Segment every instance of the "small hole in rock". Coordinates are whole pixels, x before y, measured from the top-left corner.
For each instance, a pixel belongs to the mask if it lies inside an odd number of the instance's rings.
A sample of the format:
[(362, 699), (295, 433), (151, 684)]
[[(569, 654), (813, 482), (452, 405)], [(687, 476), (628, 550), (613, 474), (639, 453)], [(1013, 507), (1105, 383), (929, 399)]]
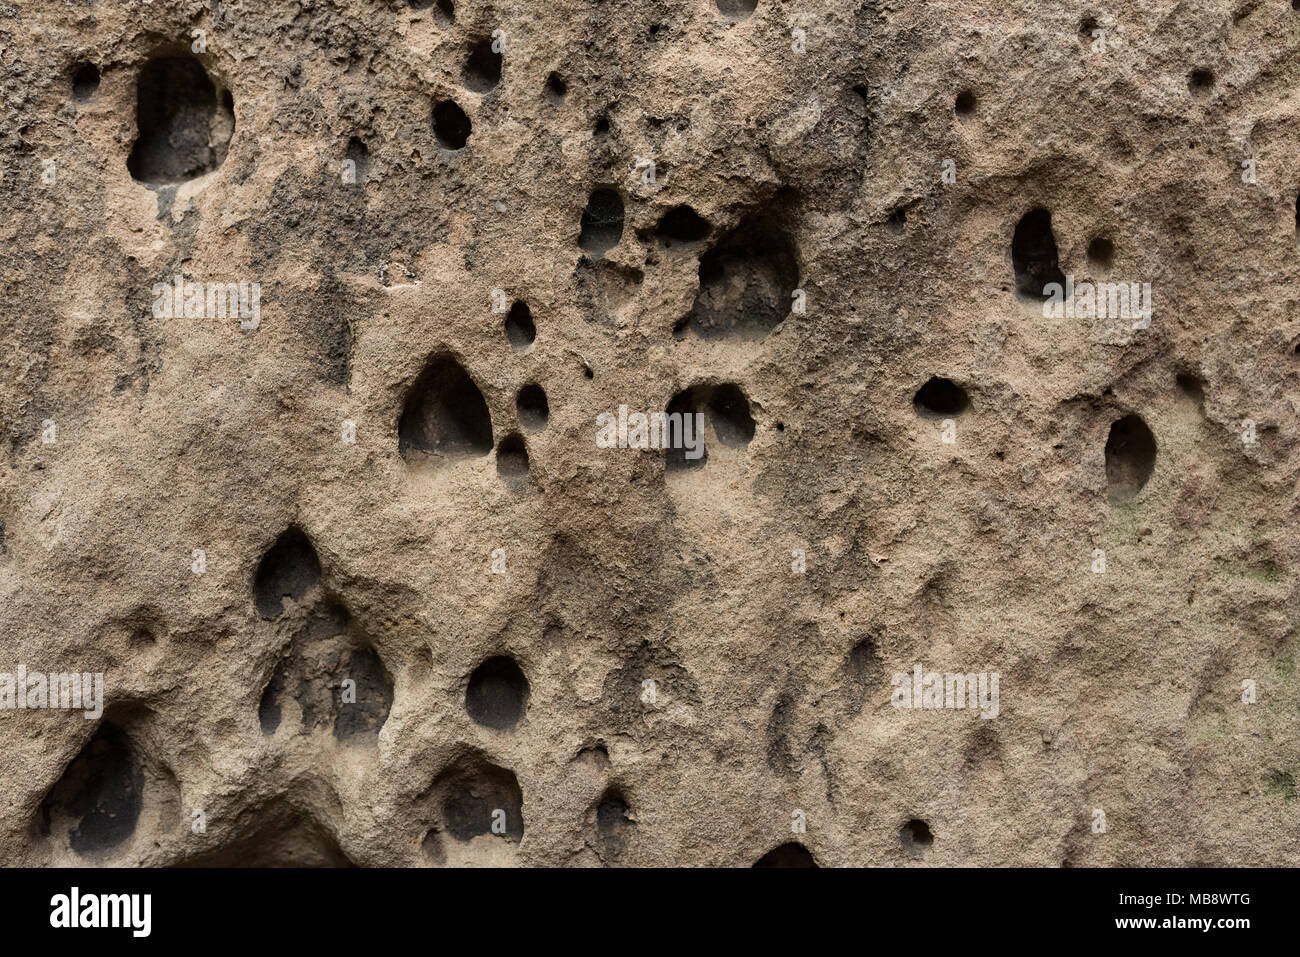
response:
[(1113, 262), (1114, 252), (1114, 246), (1112, 241), (1103, 237), (1096, 237), (1090, 243), (1087, 250), (1087, 256), (1091, 263), (1101, 268), (1109, 268)]
[(622, 236), (624, 225), (624, 204), (618, 193), (614, 189), (602, 188), (592, 192), (581, 217), (581, 229), (579, 239), (579, 247), (592, 256), (598, 257), (617, 246)]
[(722, 444), (734, 448), (746, 448), (753, 438), (756, 426), (751, 414), (748, 400), (737, 385), (725, 384), (714, 388), (707, 402), (707, 411), (716, 436)]
[(484, 39), (477, 42), (471, 49), (462, 68), (462, 84), (469, 90), (480, 93), (485, 93), (495, 88), (500, 82), (502, 70), (502, 55), (493, 49), (493, 40)]
[(1109, 497), (1113, 503), (1131, 501), (1148, 481), (1153, 471), (1157, 453), (1156, 441), (1149, 428), (1140, 416), (1131, 413), (1112, 424), (1105, 447), (1105, 465)]
[(900, 831), (900, 841), (907, 852), (913, 857), (920, 857), (932, 846), (934, 839), (933, 835), (927, 823), (923, 820), (913, 819), (904, 824)]
[(754, 864), (753, 868), (814, 868), (819, 867), (811, 853), (801, 844), (797, 842), (787, 842), (767, 853)]
[(531, 383), (524, 386), (518, 393), (516, 402), (519, 421), (527, 432), (536, 433), (545, 428), (549, 418), (549, 406), (545, 391), (537, 383)]
[(901, 208), (891, 213), (886, 223), (886, 231), (892, 235), (900, 235), (904, 230), (906, 222), (906, 210)]
[(68, 844), (79, 855), (98, 855), (121, 844), (133, 835), (143, 804), (144, 776), (125, 732), (112, 723), (104, 722), (62, 775), (40, 807), (44, 831), (67, 829)]
[(428, 458), (450, 460), (487, 455), (493, 446), (490, 414), (480, 389), (455, 358), (441, 354), (430, 361), (409, 391), (398, 427), (400, 453), (409, 461)]
[(505, 322), (505, 335), (513, 350), (518, 353), (526, 351), (536, 339), (536, 329), (532, 318), (531, 311), (527, 304), (522, 301), (516, 301), (508, 312)]
[(556, 72), (549, 73), (546, 83), (546, 94), (548, 99), (552, 104), (557, 106), (563, 103), (567, 93), (567, 84), (563, 78)]
[(283, 612), (283, 599), (287, 597), (299, 601), (320, 580), (321, 568), (316, 552), (307, 536), (299, 528), (291, 527), (281, 534), (260, 561), (255, 575), (254, 594), (256, 611), (265, 619), (274, 619)]
[(965, 118), (969, 117), (974, 114), (977, 104), (977, 99), (973, 92), (969, 90), (962, 90), (955, 99), (954, 110), (958, 117)]
[(478, 724), (498, 730), (513, 728), (524, 715), (530, 692), (529, 683), (515, 660), (507, 656), (494, 656), (481, 663), (472, 674), (466, 688), (465, 707), (471, 718)]
[(1179, 373), (1176, 378), (1176, 383), (1184, 398), (1193, 402), (1199, 406), (1204, 402), (1204, 391), (1202, 381), (1196, 376), (1189, 373)]
[(356, 183), (361, 184), (365, 182), (368, 171), (368, 149), (363, 140), (354, 136), (349, 139), (345, 158), (352, 162)]
[(1092, 42), (1094, 31), (1100, 29), (1099, 21), (1092, 15), (1083, 18), (1080, 22), (1078, 29), (1078, 34), (1080, 41), (1086, 44)]
[(75, 100), (83, 102), (91, 98), (98, 89), (100, 82), (100, 71), (96, 65), (89, 63), (81, 63), (75, 67), (72, 80), (72, 93)]
[(656, 235), (665, 246), (670, 246), (675, 243), (686, 244), (697, 242), (707, 237), (711, 229), (710, 224), (687, 205), (678, 205), (669, 210), (661, 219), (656, 230)]
[(931, 377), (918, 391), (914, 397), (914, 409), (917, 414), (929, 418), (942, 418), (959, 415), (969, 408), (969, 398), (965, 390), (951, 380), (943, 377)]
[[(433, 790), (441, 796), (441, 809), (446, 833), (458, 842), (468, 842), (479, 836), (501, 837), (510, 842), (519, 843), (525, 831), (522, 810), (522, 793), (516, 776), (513, 772), (490, 763), (477, 753), (462, 758), (435, 780)], [(504, 834), (494, 829), (494, 825), (504, 825)]]
[(594, 135), (601, 136), (608, 134), (610, 127), (610, 122), (608, 115), (602, 114), (597, 120), (594, 126), (593, 131)]
[(471, 123), (467, 115), (454, 101), (445, 100), (436, 104), (433, 109), (433, 121), (435, 136), (439, 144), (448, 150), (458, 150), (464, 147), (471, 132)]
[(757, 5), (757, 0), (716, 0), (717, 8), (726, 21), (733, 23), (741, 22), (753, 14)]
[(1214, 84), (1215, 80), (1213, 72), (1206, 68), (1197, 68), (1190, 73), (1188, 82), (1189, 90), (1196, 95), (1205, 95), (1209, 93)]
[(517, 433), (511, 433), (504, 438), (497, 448), (496, 463), (499, 476), (510, 484), (515, 485), (520, 484), (527, 479), (529, 472), (529, 458), (523, 437)]
[(1044, 298), (1044, 286), (1052, 282), (1064, 286), (1065, 278), (1058, 264), (1058, 251), (1051, 225), (1051, 213), (1044, 209), (1036, 208), (1025, 214), (1018, 223), (1013, 234), (1012, 257), (1017, 294), (1025, 298)]

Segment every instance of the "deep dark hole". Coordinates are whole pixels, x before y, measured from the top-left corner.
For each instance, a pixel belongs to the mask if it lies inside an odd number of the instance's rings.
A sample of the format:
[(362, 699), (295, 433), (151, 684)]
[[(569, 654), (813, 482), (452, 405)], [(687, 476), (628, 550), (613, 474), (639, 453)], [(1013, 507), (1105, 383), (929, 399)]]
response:
[(711, 228), (709, 223), (701, 217), (688, 205), (679, 205), (669, 210), (661, 219), (657, 228), (656, 235), (665, 246), (670, 246), (674, 243), (683, 244), (693, 243), (703, 239), (709, 234)]
[(797, 842), (788, 842), (770, 851), (754, 864), (754, 868), (814, 868), (819, 867), (809, 851), (801, 844)]
[(468, 117), (456, 103), (450, 100), (445, 100), (436, 104), (433, 109), (433, 122), (435, 135), (439, 144), (448, 150), (458, 150), (464, 147), (471, 132), (471, 123)]
[[(702, 450), (702, 454), (697, 458), (687, 458), (682, 434), (670, 426), (669, 445), (665, 452), (665, 468), (669, 471), (701, 468), (707, 463), (708, 453), (693, 418), (690, 425), (692, 439)], [(702, 397), (702, 390), (690, 388), (678, 393), (671, 399), (666, 409), (668, 416), (680, 414), (684, 423), (686, 417), (704, 411), (700, 407)]]
[(288, 597), (299, 600), (320, 580), (321, 568), (317, 555), (307, 536), (299, 529), (295, 527), (284, 531), (262, 558), (257, 569), (254, 584), (255, 608), (264, 619), (274, 619), (283, 612), (283, 598)]
[(436, 7), (435, 19), (440, 25), (445, 27), (454, 24), (455, 14), (453, 0), (437, 0)]
[(56, 819), (63, 823), (72, 823), (67, 835), (71, 848), (80, 855), (98, 854), (121, 844), (133, 835), (143, 802), (143, 774), (138, 766), (126, 734), (114, 724), (105, 721), (70, 765), (41, 805), (42, 820), (47, 824)]
[(495, 88), (500, 82), (502, 70), (502, 55), (492, 50), (493, 42), (490, 38), (476, 42), (468, 54), (462, 70), (462, 83), (469, 90), (480, 93), (485, 93)]
[(751, 414), (748, 401), (742, 390), (734, 384), (725, 384), (716, 387), (708, 398), (707, 412), (718, 440), (728, 447), (745, 448), (754, 437), (756, 426)]
[(956, 98), (954, 106), (955, 111), (958, 116), (965, 117), (972, 115), (976, 109), (977, 101), (973, 91), (965, 90), (960, 92)]
[(536, 329), (532, 318), (530, 309), (524, 301), (516, 301), (509, 311), (505, 320), (505, 335), (514, 352), (524, 352), (536, 340)]
[(886, 223), (886, 229), (892, 235), (900, 235), (904, 230), (906, 222), (906, 210), (901, 208), (892, 212)]
[(264, 735), (272, 735), (278, 728), (282, 720), (283, 715), (281, 703), (286, 692), (285, 683), (285, 672), (282, 666), (277, 666), (270, 681), (264, 690), (260, 700), (258, 712), (260, 729)]
[(594, 126), (593, 131), (594, 135), (598, 136), (602, 136), (608, 133), (610, 129), (610, 121), (608, 115), (602, 114), (597, 120)]
[(629, 807), (621, 793), (611, 789), (603, 795), (597, 809), (597, 830), (600, 835), (607, 837), (617, 835), (620, 831), (631, 823), (628, 819)]
[(1109, 267), (1112, 263), (1114, 255), (1114, 246), (1112, 241), (1102, 236), (1091, 240), (1086, 254), (1091, 262), (1102, 267)]
[(1189, 77), (1189, 88), (1192, 93), (1197, 94), (1204, 94), (1208, 93), (1214, 84), (1215, 80), (1214, 74), (1209, 68), (1197, 68), (1192, 71)]
[(1204, 400), (1204, 391), (1202, 382), (1196, 375), (1188, 373), (1179, 373), (1176, 377), (1176, 383), (1184, 397), (1194, 402), (1198, 405), (1202, 404)]
[(522, 811), (522, 793), (516, 777), (512, 772), (478, 759), (465, 759), (456, 767), (440, 776), (434, 785), (443, 791), (442, 811), (446, 832), (457, 841), (468, 841), (480, 835), (492, 835), (494, 812), (505, 811), (505, 839), (518, 842), (525, 832)]
[(533, 433), (544, 430), (549, 418), (549, 405), (545, 391), (537, 383), (529, 383), (519, 390), (516, 402), (519, 421), (526, 431)]
[(616, 191), (608, 188), (601, 188), (592, 192), (581, 217), (579, 247), (589, 254), (598, 257), (618, 245), (624, 229), (624, 207), (622, 199)]
[(918, 415), (931, 418), (942, 418), (962, 414), (969, 406), (969, 398), (965, 390), (947, 378), (932, 377), (919, 389), (914, 398), (914, 409)]
[(340, 699), (335, 716), (334, 734), (337, 739), (344, 741), (359, 737), (378, 735), (390, 712), (393, 698), (393, 681), (378, 654), (370, 646), (351, 650), (339, 678), (353, 680), (355, 687), (355, 701), (345, 702)]
[(89, 99), (98, 89), (100, 82), (100, 71), (96, 65), (89, 63), (81, 63), (75, 67), (72, 80), (72, 93), (75, 100), (83, 102)]
[(1085, 43), (1090, 43), (1093, 39), (1093, 31), (1099, 28), (1099, 24), (1097, 20), (1094, 16), (1086, 16), (1080, 22), (1078, 30), (1080, 40)]
[(699, 271), (700, 287), (693, 305), (688, 324), (704, 339), (731, 338), (752, 341), (762, 340), (791, 313), (792, 294), (798, 284), (798, 270), (792, 246), (780, 229), (766, 220), (747, 219), (700, 258)]
[(368, 149), (363, 140), (354, 136), (349, 139), (346, 154), (346, 158), (354, 163), (356, 183), (360, 184), (365, 182), (369, 166)]
[(757, 0), (716, 0), (717, 8), (724, 18), (731, 22), (739, 22), (745, 20), (756, 10)]
[(1042, 298), (1044, 286), (1050, 283), (1065, 284), (1065, 278), (1058, 264), (1058, 252), (1051, 226), (1051, 215), (1046, 209), (1037, 208), (1024, 215), (1015, 228), (1012, 245), (1012, 257), (1017, 293), (1024, 298)]
[(491, 417), (482, 393), (469, 375), (453, 357), (443, 355), (433, 358), (410, 389), (398, 426), (400, 453), (409, 460), (431, 457), (450, 459), (487, 455), (493, 448)]
[(198, 60), (187, 57), (168, 57), (149, 61), (139, 74), (137, 92), (137, 119), (138, 136), (128, 160), (128, 170), (137, 181), (155, 185), (183, 182), (214, 170), (223, 161), (234, 128), (233, 99), (228, 107), (223, 96), (220, 110), (214, 85)]
[(525, 442), (519, 433), (511, 433), (502, 440), (497, 450), (496, 463), (499, 476), (509, 482), (518, 483), (526, 479), (529, 473), (529, 460)]
[(548, 76), (546, 83), (546, 93), (548, 98), (553, 104), (558, 105), (562, 103), (567, 94), (567, 84), (563, 78), (556, 72), (552, 72)]
[(934, 837), (927, 823), (922, 820), (914, 819), (907, 822), (900, 831), (900, 840), (904, 848), (915, 856), (919, 856), (933, 844)]
[(1112, 424), (1105, 447), (1105, 465), (1109, 496), (1112, 502), (1125, 502), (1133, 499), (1149, 479), (1153, 471), (1157, 453), (1156, 441), (1149, 428), (1139, 415), (1129, 414)]

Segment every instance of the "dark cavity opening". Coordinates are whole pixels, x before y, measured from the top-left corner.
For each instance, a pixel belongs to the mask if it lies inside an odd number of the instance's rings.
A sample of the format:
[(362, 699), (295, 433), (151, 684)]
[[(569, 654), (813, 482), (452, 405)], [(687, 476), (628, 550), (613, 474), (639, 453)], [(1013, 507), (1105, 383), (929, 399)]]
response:
[(369, 163), (368, 149), (363, 140), (354, 136), (349, 139), (345, 158), (353, 163), (356, 183), (361, 184), (365, 182), (368, 173)]
[(616, 190), (602, 187), (592, 192), (581, 217), (581, 229), (579, 239), (579, 247), (593, 257), (598, 257), (617, 246), (621, 239), (624, 227), (624, 204)]
[(72, 93), (74, 100), (81, 102), (89, 100), (98, 89), (100, 82), (100, 72), (97, 66), (91, 63), (85, 62), (77, 65), (74, 69), (72, 80)]
[(114, 724), (105, 721), (62, 775), (41, 806), (42, 833), (67, 830), (69, 845), (79, 856), (96, 855), (119, 846), (133, 835), (142, 808), (144, 776), (124, 731)]
[(523, 716), (530, 693), (529, 683), (516, 662), (508, 656), (495, 656), (481, 663), (472, 673), (466, 689), (465, 706), (468, 713), (475, 722), (486, 727), (501, 730), (513, 728)]
[(433, 109), (433, 123), (436, 140), (444, 148), (450, 150), (459, 150), (464, 147), (471, 132), (471, 123), (467, 115), (454, 101), (445, 100), (436, 104)]
[(552, 104), (557, 106), (562, 104), (567, 94), (567, 83), (558, 73), (553, 72), (548, 75), (546, 83), (546, 94), (548, 99)]
[(1197, 375), (1189, 373), (1179, 373), (1176, 377), (1176, 383), (1183, 397), (1199, 406), (1204, 403), (1204, 391), (1203, 384)]
[(919, 857), (933, 845), (934, 837), (926, 821), (918, 819), (911, 819), (900, 829), (900, 841), (907, 852), (914, 857)]
[(1099, 267), (1109, 268), (1113, 262), (1114, 252), (1114, 246), (1112, 241), (1104, 237), (1097, 237), (1091, 241), (1087, 250), (1087, 255), (1090, 262)]
[(631, 819), (630, 807), (621, 791), (615, 787), (610, 787), (603, 793), (596, 810), (596, 835), (602, 858), (616, 862), (624, 853), (629, 842), (634, 823)]
[(1114, 502), (1130, 502), (1145, 485), (1153, 472), (1157, 451), (1155, 439), (1145, 422), (1137, 414), (1129, 414), (1112, 424), (1105, 448), (1105, 464), (1109, 498)]
[(756, 868), (815, 868), (819, 866), (809, 851), (801, 844), (797, 842), (788, 842), (768, 852), (752, 866)]
[(1214, 74), (1209, 68), (1197, 68), (1190, 73), (1188, 83), (1190, 92), (1196, 95), (1207, 95), (1213, 87), (1215, 80)]
[(914, 398), (914, 409), (918, 415), (929, 418), (944, 418), (961, 414), (969, 408), (969, 398), (965, 390), (949, 379), (940, 377), (932, 377), (919, 389)]
[(352, 648), (345, 660), (338, 679), (352, 681), (355, 700), (345, 700), (340, 696), (334, 723), (334, 737), (341, 741), (377, 736), (388, 717), (392, 704), (394, 683), (378, 654), (370, 647)]
[(716, 0), (717, 8), (727, 22), (735, 23), (743, 21), (753, 14), (757, 5), (757, 0)]
[(957, 116), (963, 118), (967, 118), (974, 114), (977, 106), (977, 99), (974, 93), (969, 90), (963, 90), (957, 95), (954, 105), (954, 109)]
[[(495, 835), (517, 843), (523, 837), (522, 792), (514, 773), (490, 763), (476, 754), (462, 759), (434, 782), (434, 789), (442, 794), (441, 809), (446, 832), (455, 840), (465, 842), (481, 835)], [(503, 818), (504, 833), (494, 834), (493, 824)]]
[(1044, 286), (1050, 283), (1057, 283), (1064, 286), (1065, 278), (1058, 264), (1058, 250), (1051, 226), (1051, 213), (1044, 209), (1038, 208), (1025, 214), (1015, 228), (1012, 245), (1012, 257), (1017, 293), (1022, 297), (1031, 299), (1044, 297)]
[[(722, 384), (715, 386), (696, 386), (680, 392), (670, 401), (666, 410), (669, 417), (666, 468), (670, 471), (702, 467), (708, 461), (708, 451), (692, 417), (689, 427), (693, 446), (701, 451), (699, 458), (688, 458), (685, 440), (686, 416), (703, 413), (705, 422), (710, 425), (717, 440), (726, 447), (745, 449), (755, 436), (756, 428), (747, 398), (738, 385)], [(681, 426), (676, 425), (670, 417), (681, 414)]]
[(734, 338), (755, 342), (764, 338), (790, 313), (793, 292), (798, 284), (798, 270), (792, 246), (778, 228), (763, 220), (752, 218), (746, 220), (701, 257), (699, 269), (700, 288), (686, 324), (705, 339)]
[(137, 121), (138, 135), (127, 164), (133, 179), (151, 185), (163, 185), (187, 181), (212, 171), (224, 160), (234, 128), (233, 101), (223, 96), (219, 107), (216, 89), (199, 61), (190, 57), (164, 57), (147, 62), (139, 75), (137, 87)]
[(505, 334), (508, 341), (514, 351), (520, 353), (526, 351), (536, 339), (536, 329), (532, 317), (530, 309), (524, 301), (516, 301), (510, 309), (505, 320)]
[(455, 359), (446, 354), (432, 358), (410, 389), (398, 425), (399, 451), (409, 462), (426, 459), (447, 461), (486, 455), (492, 450), (493, 442), (490, 414), (482, 394), (473, 380)]
[(733, 448), (746, 448), (753, 438), (756, 426), (751, 414), (748, 401), (742, 390), (734, 384), (726, 384), (715, 387), (708, 399), (706, 412), (720, 443)]
[(537, 433), (546, 427), (549, 417), (549, 404), (544, 390), (537, 383), (531, 383), (524, 386), (517, 395), (516, 403), (519, 421), (525, 430), (530, 433)]
[(886, 231), (892, 235), (901, 235), (904, 230), (906, 222), (906, 211), (903, 207), (894, 211), (888, 218), (886, 224)]
[(498, 475), (509, 484), (519, 485), (527, 479), (530, 467), (526, 444), (522, 436), (518, 432), (507, 435), (497, 447), (496, 463)]
[(669, 210), (661, 219), (656, 230), (656, 234), (663, 245), (669, 248), (674, 244), (688, 244), (697, 242), (707, 237), (711, 229), (710, 224), (687, 205), (679, 205)]
[(321, 568), (317, 555), (307, 536), (298, 528), (294, 527), (285, 531), (265, 554), (258, 565), (254, 583), (255, 610), (265, 619), (274, 619), (283, 612), (283, 599), (287, 597), (299, 601), (320, 580)]
[(502, 70), (502, 55), (493, 50), (493, 40), (483, 39), (474, 44), (466, 58), (462, 71), (462, 84), (469, 90), (480, 93), (487, 93), (500, 84)]

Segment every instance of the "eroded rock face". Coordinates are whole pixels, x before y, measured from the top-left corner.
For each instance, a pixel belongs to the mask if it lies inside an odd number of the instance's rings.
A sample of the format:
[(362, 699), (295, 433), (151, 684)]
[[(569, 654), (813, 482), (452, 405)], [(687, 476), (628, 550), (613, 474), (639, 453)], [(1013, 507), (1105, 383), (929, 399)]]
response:
[[(409, 865), (1296, 864), (1300, 730), (1296, 673), (1297, 451), (1300, 114), (1281, 63), (1296, 55), (1298, 12), (1276, 0), (1227, 8), (1197, 1), (1168, 18), (1129, 0), (1098, 10), (755, 0), (532, 4), (339, 0), (328, 3), (67, 5), (21, 0), (0, 10), (4, 66), (0, 396), (0, 864)], [(14, 709), (19, 671), (103, 676), (103, 708)], [(669, 415), (701, 422), (700, 451), (634, 447), (663, 437)]]

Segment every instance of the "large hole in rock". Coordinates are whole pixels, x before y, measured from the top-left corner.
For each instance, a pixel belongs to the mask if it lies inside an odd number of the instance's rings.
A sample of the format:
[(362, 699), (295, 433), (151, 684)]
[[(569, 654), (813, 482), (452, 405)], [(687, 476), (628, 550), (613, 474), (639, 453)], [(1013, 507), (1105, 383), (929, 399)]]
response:
[(920, 858), (933, 845), (934, 837), (927, 823), (919, 819), (912, 819), (905, 823), (900, 830), (900, 842), (909, 855), (914, 858)]
[(299, 528), (291, 527), (280, 536), (260, 561), (254, 580), (254, 598), (257, 611), (264, 619), (274, 619), (282, 613), (284, 597), (300, 600), (320, 579), (321, 567), (317, 555), (307, 536)]
[(1045, 285), (1052, 283), (1065, 284), (1065, 277), (1059, 267), (1057, 247), (1051, 225), (1051, 213), (1044, 209), (1036, 208), (1025, 214), (1018, 223), (1013, 234), (1012, 257), (1017, 294), (1028, 299), (1043, 298)]
[(603, 794), (596, 809), (596, 838), (601, 857), (608, 861), (616, 861), (622, 857), (630, 841), (635, 825), (631, 819), (630, 808), (622, 792), (616, 787), (609, 787)]
[(1105, 448), (1105, 465), (1109, 498), (1114, 503), (1131, 501), (1148, 481), (1154, 469), (1157, 451), (1154, 435), (1141, 417), (1135, 414), (1130, 414), (1116, 421), (1111, 426)]
[(411, 463), (419, 461), (442, 462), (487, 455), (493, 448), (491, 417), (482, 393), (468, 374), (455, 359), (447, 354), (432, 358), (410, 389), (398, 424), (399, 452)]
[(482, 835), (501, 837), (517, 844), (523, 837), (522, 791), (513, 772), (493, 764), (475, 752), (460, 759), (434, 781), (433, 788), (445, 832), (457, 841), (466, 842)]
[(752, 866), (756, 868), (814, 868), (819, 867), (809, 851), (801, 844), (797, 842), (787, 842), (767, 853)]
[(918, 415), (929, 418), (943, 418), (959, 415), (967, 410), (971, 404), (965, 390), (949, 379), (941, 377), (931, 377), (917, 392), (914, 397), (914, 409)]
[(164, 185), (184, 182), (212, 171), (224, 160), (234, 129), (233, 104), (227, 90), (221, 97), (200, 61), (190, 57), (174, 56), (151, 60), (142, 68), (137, 85), (137, 120), (138, 136), (128, 160), (128, 169), (134, 179), (149, 185)]
[(669, 210), (661, 219), (657, 227), (656, 234), (662, 244), (670, 248), (674, 245), (688, 245), (706, 238), (711, 230), (710, 224), (696, 213), (693, 208), (687, 205), (679, 205)]
[(73, 72), (72, 81), (72, 93), (75, 101), (84, 102), (90, 99), (98, 89), (100, 82), (100, 72), (97, 66), (92, 63), (84, 62), (76, 65)]
[(530, 692), (529, 683), (516, 662), (508, 656), (493, 656), (478, 666), (472, 674), (466, 688), (465, 705), (467, 712), (475, 722), (486, 727), (501, 730), (513, 728), (523, 716)]
[(516, 301), (511, 307), (507, 315), (504, 325), (505, 335), (512, 349), (517, 353), (525, 352), (536, 339), (536, 329), (530, 309), (524, 301)]
[(63, 774), (41, 806), (41, 831), (47, 835), (66, 831), (69, 845), (80, 856), (99, 856), (125, 843), (133, 834), (143, 806), (144, 775), (124, 731), (115, 724), (105, 721)]
[(602, 187), (592, 192), (581, 217), (581, 229), (579, 239), (580, 249), (597, 258), (617, 246), (621, 239), (624, 227), (624, 203), (616, 190)]
[(752, 341), (762, 340), (789, 315), (794, 291), (798, 284), (798, 270), (793, 248), (780, 230), (764, 220), (752, 218), (745, 221), (701, 257), (699, 268), (700, 288), (688, 318), (680, 332), (691, 328), (704, 339), (734, 338)]
[(500, 83), (502, 71), (502, 55), (493, 50), (493, 40), (483, 39), (474, 44), (467, 55), (462, 71), (462, 84), (469, 90), (480, 93), (488, 93)]
[(378, 735), (391, 710), (394, 683), (386, 667), (343, 606), (330, 603), (315, 609), (292, 639), (286, 656), (278, 663), (259, 703), (259, 724), (264, 735), (275, 734), (291, 702), (298, 707), (300, 734), (331, 728), (335, 738), (346, 743), (371, 740)]
[(356, 866), (341, 849), (336, 838), (308, 814), (283, 802), (278, 802), (258, 811), (248, 832), (218, 849), (204, 853), (177, 865), (183, 867), (249, 868), (350, 868)]
[[(702, 412), (706, 424), (721, 445), (735, 449), (745, 449), (753, 439), (756, 429), (747, 397), (738, 385), (726, 383), (715, 385), (698, 385), (678, 393), (668, 404), (666, 424), (659, 431), (666, 431), (667, 439), (660, 435), (661, 448), (666, 445), (666, 468), (671, 471), (702, 467), (709, 458), (703, 434), (698, 431), (697, 420), (685, 418)], [(629, 444), (633, 443), (632, 426), (629, 422)]]
[(529, 383), (520, 389), (516, 399), (517, 414), (521, 425), (529, 434), (539, 432), (546, 427), (549, 417), (549, 406), (546, 394), (542, 387), (535, 383)]

